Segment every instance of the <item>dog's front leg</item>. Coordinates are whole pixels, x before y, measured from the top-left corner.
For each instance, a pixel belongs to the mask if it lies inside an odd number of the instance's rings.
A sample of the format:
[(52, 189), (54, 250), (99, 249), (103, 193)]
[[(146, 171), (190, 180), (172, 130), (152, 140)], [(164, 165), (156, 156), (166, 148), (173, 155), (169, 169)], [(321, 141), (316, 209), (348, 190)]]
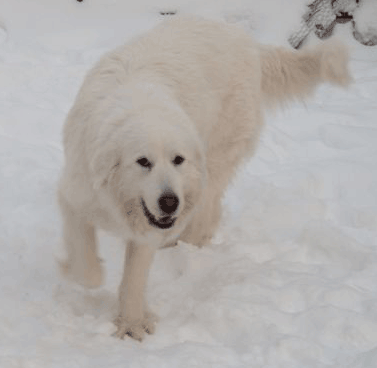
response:
[(64, 244), (68, 255), (68, 260), (60, 262), (60, 268), (63, 274), (69, 278), (85, 287), (92, 288), (99, 287), (103, 282), (103, 272), (100, 260), (97, 253), (97, 243), (96, 239), (95, 228), (90, 224), (81, 216), (74, 209), (60, 193), (59, 196), (59, 202), (61, 210), (63, 225)]
[(141, 341), (145, 333), (153, 333), (157, 319), (154, 314), (148, 311), (147, 304), (145, 298), (145, 291), (150, 267), (154, 256), (155, 250), (146, 245), (140, 244), (130, 240), (127, 245), (125, 265), (122, 281), (119, 290), (119, 314), (114, 323), (119, 327), (116, 333), (116, 337), (123, 338), (126, 334), (137, 340)]

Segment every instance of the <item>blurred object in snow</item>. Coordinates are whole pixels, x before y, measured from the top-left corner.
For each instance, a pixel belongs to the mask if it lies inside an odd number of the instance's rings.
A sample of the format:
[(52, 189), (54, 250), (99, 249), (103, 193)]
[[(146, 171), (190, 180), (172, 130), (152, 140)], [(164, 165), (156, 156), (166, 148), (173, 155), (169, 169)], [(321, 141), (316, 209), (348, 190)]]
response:
[[(328, 38), (332, 35), (334, 28), (337, 23), (346, 23), (352, 20), (353, 34), (356, 40), (365, 45), (371, 46), (377, 44), (377, 18), (374, 19), (374, 24), (366, 28), (360, 24), (364, 21), (359, 17), (354, 19), (354, 14), (360, 9), (363, 4), (360, 0), (316, 0), (308, 5), (309, 10), (303, 15), (300, 29), (289, 37), (288, 41), (296, 49), (300, 48), (309, 34), (314, 31), (317, 37), (324, 39)], [(377, 2), (373, 2), (375, 7), (377, 13)]]

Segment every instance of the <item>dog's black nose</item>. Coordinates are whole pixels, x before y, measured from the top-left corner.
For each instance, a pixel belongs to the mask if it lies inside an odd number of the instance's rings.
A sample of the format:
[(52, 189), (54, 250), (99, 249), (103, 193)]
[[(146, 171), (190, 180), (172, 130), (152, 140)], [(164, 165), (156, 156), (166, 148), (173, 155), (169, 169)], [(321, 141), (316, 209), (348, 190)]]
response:
[(176, 211), (178, 207), (179, 203), (179, 198), (172, 192), (166, 192), (159, 198), (158, 202), (160, 209), (166, 214), (170, 215)]

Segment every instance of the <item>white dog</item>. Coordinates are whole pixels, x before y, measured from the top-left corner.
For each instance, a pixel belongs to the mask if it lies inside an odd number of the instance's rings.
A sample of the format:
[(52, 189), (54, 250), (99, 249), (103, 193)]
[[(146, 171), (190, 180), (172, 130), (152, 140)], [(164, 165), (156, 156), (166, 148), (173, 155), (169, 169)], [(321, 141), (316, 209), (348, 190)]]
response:
[(69, 257), (61, 266), (65, 274), (86, 287), (97, 287), (103, 282), (103, 274), (97, 254), (95, 228), (103, 228), (123, 238), (127, 245), (124, 273), (119, 292), (119, 316), (116, 321), (118, 327), (117, 336), (122, 338), (127, 334), (138, 340), (142, 339), (145, 332), (152, 333), (156, 319), (147, 307), (144, 295), (149, 269), (156, 250), (180, 240), (198, 245), (209, 242), (221, 218), (221, 198), (240, 163), (251, 156), (255, 148), (263, 123), (263, 110), (293, 98), (303, 99), (319, 84), (326, 81), (345, 86), (350, 79), (347, 67), (348, 57), (343, 47), (335, 44), (324, 44), (316, 48), (298, 52), (286, 49), (259, 45), (247, 33), (233, 26), (203, 19), (177, 17), (167, 21), (140, 37), (104, 56), (86, 77), (67, 119), (64, 130), (65, 164), (59, 187), (59, 199), (64, 225), (64, 240)]

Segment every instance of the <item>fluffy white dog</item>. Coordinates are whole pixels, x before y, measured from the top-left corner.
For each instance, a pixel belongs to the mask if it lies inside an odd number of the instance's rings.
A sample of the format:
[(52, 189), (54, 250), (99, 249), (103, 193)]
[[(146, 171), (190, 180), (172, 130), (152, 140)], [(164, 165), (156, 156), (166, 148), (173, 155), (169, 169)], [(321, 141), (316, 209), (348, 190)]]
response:
[(176, 17), (161, 24), (144, 35), (104, 56), (86, 77), (64, 126), (65, 165), (59, 187), (59, 199), (64, 225), (64, 240), (69, 259), (61, 265), (64, 273), (84, 286), (97, 287), (103, 282), (103, 273), (97, 254), (95, 228), (101, 228), (112, 232), (123, 238), (127, 246), (124, 273), (119, 292), (119, 315), (116, 321), (118, 327), (117, 336), (122, 338), (127, 334), (138, 340), (142, 340), (144, 333), (153, 333), (156, 317), (148, 310), (144, 296), (149, 269), (156, 250), (174, 243), (179, 239), (200, 246), (210, 241), (221, 216), (221, 198), (239, 164), (253, 154), (263, 123), (263, 110), (293, 98), (302, 99), (312, 92), (318, 84), (325, 81), (345, 86), (350, 79), (347, 67), (348, 55), (342, 46), (326, 43), (316, 48), (298, 52), (286, 49), (260, 45), (241, 29), (223, 23), (193, 18), (180, 18)]

